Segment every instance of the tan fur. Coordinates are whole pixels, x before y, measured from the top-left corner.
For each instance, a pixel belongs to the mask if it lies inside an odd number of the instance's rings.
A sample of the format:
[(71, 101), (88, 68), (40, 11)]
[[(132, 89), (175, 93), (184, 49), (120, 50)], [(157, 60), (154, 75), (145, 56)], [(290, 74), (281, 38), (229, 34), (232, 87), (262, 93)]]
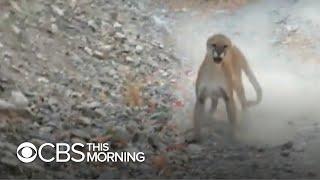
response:
[[(194, 133), (195, 139), (199, 139), (200, 135), (200, 123), (202, 119), (206, 118), (207, 113), (205, 112), (204, 105), (205, 99), (210, 98), (211, 100), (211, 109), (210, 114), (216, 110), (218, 99), (222, 98), (225, 101), (228, 118), (235, 128), (237, 121), (236, 111), (237, 112), (233, 91), (235, 91), (240, 101), (243, 110), (250, 106), (257, 105), (262, 100), (262, 90), (246, 59), (239, 49), (224, 35), (220, 34), (217, 34), (210, 37), (207, 42), (207, 52), (205, 58), (200, 67), (196, 82), (196, 101), (193, 120), (194, 124)], [(243, 87), (242, 74), (242, 70), (245, 72), (256, 91), (257, 95), (257, 99), (254, 101), (247, 101)]]

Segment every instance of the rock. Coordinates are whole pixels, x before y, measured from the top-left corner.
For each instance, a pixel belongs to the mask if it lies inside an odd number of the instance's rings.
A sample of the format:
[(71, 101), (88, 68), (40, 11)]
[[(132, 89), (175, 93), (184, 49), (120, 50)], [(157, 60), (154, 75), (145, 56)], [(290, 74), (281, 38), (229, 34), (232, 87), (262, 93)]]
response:
[(69, 3), (70, 8), (73, 9), (75, 8), (77, 4), (77, 0), (70, 0)]
[(39, 130), (39, 133), (40, 135), (49, 134), (52, 132), (53, 128), (50, 126), (43, 126), (45, 127), (41, 127)]
[(59, 105), (59, 101), (54, 97), (50, 97), (48, 100), (48, 104), (51, 106), (58, 106)]
[(153, 40), (152, 45), (157, 47), (161, 49), (165, 48), (163, 47), (165, 46), (161, 43), (156, 41), (154, 41)]
[(50, 29), (53, 34), (55, 34), (59, 32), (59, 29), (57, 25), (53, 23), (52, 25), (51, 23), (51, 29)]
[(48, 60), (44, 57), (44, 55), (40, 53), (36, 53), (36, 57), (41, 60), (44, 61)]
[(290, 151), (286, 150), (285, 150), (280, 153), (281, 155), (281, 156), (285, 157), (289, 157), (290, 153)]
[(49, 82), (50, 81), (46, 78), (44, 77), (40, 77), (36, 80), (41, 83), (45, 83), (48, 84)]
[(26, 108), (28, 106), (29, 102), (25, 95), (22, 92), (18, 91), (12, 91), (11, 93), (11, 97), (10, 99), (13, 104), (18, 108)]
[(168, 115), (167, 113), (163, 112), (159, 111), (161, 112), (157, 112), (151, 115), (150, 118), (152, 120), (166, 119)]
[(118, 23), (120, 22), (116, 22), (113, 24), (113, 28), (117, 31), (120, 31), (122, 28), (122, 24)]
[(84, 51), (91, 56), (93, 56), (93, 50), (90, 48), (86, 46), (85, 48), (84, 46)]
[(84, 125), (91, 125), (92, 123), (90, 118), (84, 117), (83, 116), (79, 118), (79, 122)]
[(158, 71), (162, 74), (161, 75), (165, 77), (169, 75), (169, 73), (164, 70), (160, 69), (160, 71)]
[(88, 23), (88, 25), (92, 30), (93, 31), (95, 32), (98, 28), (98, 26), (94, 20), (89, 20)]
[(97, 101), (92, 101), (94, 102), (87, 103), (85, 102), (80, 105), (80, 108), (85, 109), (95, 109), (99, 107), (101, 107), (101, 103)]
[(16, 26), (17, 25), (13, 25), (11, 26), (14, 33), (18, 35), (21, 33), (21, 29)]
[(297, 144), (295, 144), (294, 149), (296, 152), (303, 152), (307, 146), (307, 143), (303, 140), (299, 140), (301, 141)]
[(163, 61), (167, 61), (170, 59), (167, 57), (168, 56), (162, 53), (161, 53), (159, 54), (158, 55), (159, 59)]
[(131, 120), (127, 123), (126, 127), (128, 131), (134, 133), (138, 131), (139, 126), (136, 121), (132, 120)]
[(21, 8), (18, 4), (17, 2), (13, 1), (9, 1), (10, 4), (13, 9), (18, 12), (21, 13), (23, 12)]
[[(56, 18), (52, 16), (51, 18), (50, 16), (50, 22), (53, 23), (54, 23), (58, 20)], [(46, 21), (44, 20), (40, 21), (43, 23)]]
[(192, 153), (193, 154), (200, 154), (202, 151), (202, 147), (200, 145), (194, 144), (189, 144), (188, 147), (188, 151)]
[(84, 94), (79, 92), (68, 90), (66, 91), (66, 95), (67, 97), (76, 98), (81, 98), (83, 95)]
[(115, 38), (121, 40), (127, 39), (126, 38), (125, 34), (118, 32), (115, 33)]
[(100, 47), (101, 50), (105, 53), (106, 53), (112, 50), (112, 46), (110, 45), (104, 45)]
[(144, 49), (141, 45), (137, 45), (135, 49), (135, 50), (137, 54), (141, 54), (142, 53)]
[(290, 141), (286, 143), (281, 146), (281, 149), (284, 150), (292, 149), (293, 145), (293, 143), (294, 142)]
[(52, 3), (51, 7), (54, 13), (55, 13), (60, 16), (64, 16), (64, 10), (53, 4)]
[(102, 108), (97, 108), (93, 111), (100, 117), (106, 117), (107, 115), (104, 109)]
[(100, 51), (96, 50), (94, 51), (93, 52), (93, 56), (99, 59), (105, 59), (106, 57), (104, 53)]
[(126, 59), (127, 62), (134, 62), (133, 58), (129, 56), (127, 56)]
[(265, 148), (261, 147), (259, 147), (258, 149), (257, 147), (257, 152), (261, 153), (265, 152)]
[(99, 118), (104, 116), (102, 116), (103, 112), (102, 111), (98, 109), (92, 108), (81, 107), (80, 110), (84, 116), (91, 118)]
[(6, 51), (3, 53), (4, 58), (11, 59), (12, 57), (12, 52)]
[(123, 48), (122, 52), (124, 53), (128, 53), (132, 51), (132, 49), (130, 45), (126, 43), (124, 45), (123, 43)]

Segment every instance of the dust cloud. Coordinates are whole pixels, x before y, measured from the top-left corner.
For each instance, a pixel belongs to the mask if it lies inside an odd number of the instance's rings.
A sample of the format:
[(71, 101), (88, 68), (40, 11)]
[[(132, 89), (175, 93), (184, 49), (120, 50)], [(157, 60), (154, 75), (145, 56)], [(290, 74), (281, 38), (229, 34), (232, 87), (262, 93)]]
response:
[[(192, 109), (194, 104), (194, 82), (198, 68), (205, 54), (205, 41), (211, 34), (222, 33), (230, 37), (233, 41), (243, 52), (261, 84), (263, 91), (263, 101), (258, 106), (251, 108), (241, 121), (242, 125), (241, 132), (241, 140), (247, 143), (273, 145), (280, 144), (293, 139), (301, 132), (310, 130), (320, 123), (320, 114), (319, 103), (320, 98), (319, 65), (311, 60), (317, 60), (316, 52), (311, 49), (306, 56), (303, 50), (311, 47), (301, 47), (296, 39), (308, 39), (308, 35), (316, 32), (304, 31), (304, 24), (319, 17), (319, 11), (309, 12), (306, 20), (303, 19), (304, 9), (314, 9), (312, 4), (304, 3), (296, 3), (289, 1), (259, 1), (244, 6), (232, 13), (225, 11), (200, 12), (190, 9), (178, 16), (173, 27), (173, 36), (177, 54), (182, 60), (183, 67), (182, 72), (183, 76), (180, 82), (183, 86), (183, 90), (179, 89), (176, 93), (188, 103), (184, 109), (176, 112), (174, 117), (181, 128), (191, 128)], [(248, 99), (254, 99), (256, 94), (246, 78), (245, 87)], [(224, 107), (220, 102), (216, 116), (226, 122)], [(295, 21), (290, 21), (291, 12), (295, 12), (294, 17), (300, 17)], [(212, 127), (216, 126), (217, 121), (211, 121)], [(291, 31), (296, 34), (290, 40)], [(286, 24), (281, 24), (281, 20), (287, 20)], [(313, 21), (316, 25), (320, 25), (320, 21)], [(298, 28), (298, 33), (293, 29)], [(286, 35), (285, 31), (290, 31)]]

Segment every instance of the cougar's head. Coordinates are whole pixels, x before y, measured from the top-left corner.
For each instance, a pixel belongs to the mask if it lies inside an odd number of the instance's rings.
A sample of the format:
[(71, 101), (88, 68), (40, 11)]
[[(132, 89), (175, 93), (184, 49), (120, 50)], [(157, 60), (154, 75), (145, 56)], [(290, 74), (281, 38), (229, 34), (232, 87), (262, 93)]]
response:
[(223, 61), (229, 50), (229, 49), (232, 45), (231, 41), (229, 38), (222, 34), (215, 34), (208, 39), (207, 44), (207, 52), (211, 58), (214, 62), (219, 64), (219, 63), (223, 62)]

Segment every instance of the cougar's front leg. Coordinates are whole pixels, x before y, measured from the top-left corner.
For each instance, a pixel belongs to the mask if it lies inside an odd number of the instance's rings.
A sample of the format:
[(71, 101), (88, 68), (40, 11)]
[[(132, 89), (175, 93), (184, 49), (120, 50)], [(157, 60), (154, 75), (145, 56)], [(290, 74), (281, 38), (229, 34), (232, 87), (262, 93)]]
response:
[(194, 135), (194, 139), (195, 141), (199, 141), (201, 137), (201, 121), (206, 117), (205, 114), (205, 101), (207, 97), (207, 93), (205, 88), (201, 89), (200, 89), (198, 93), (196, 93), (196, 101), (194, 109), (193, 117)]

